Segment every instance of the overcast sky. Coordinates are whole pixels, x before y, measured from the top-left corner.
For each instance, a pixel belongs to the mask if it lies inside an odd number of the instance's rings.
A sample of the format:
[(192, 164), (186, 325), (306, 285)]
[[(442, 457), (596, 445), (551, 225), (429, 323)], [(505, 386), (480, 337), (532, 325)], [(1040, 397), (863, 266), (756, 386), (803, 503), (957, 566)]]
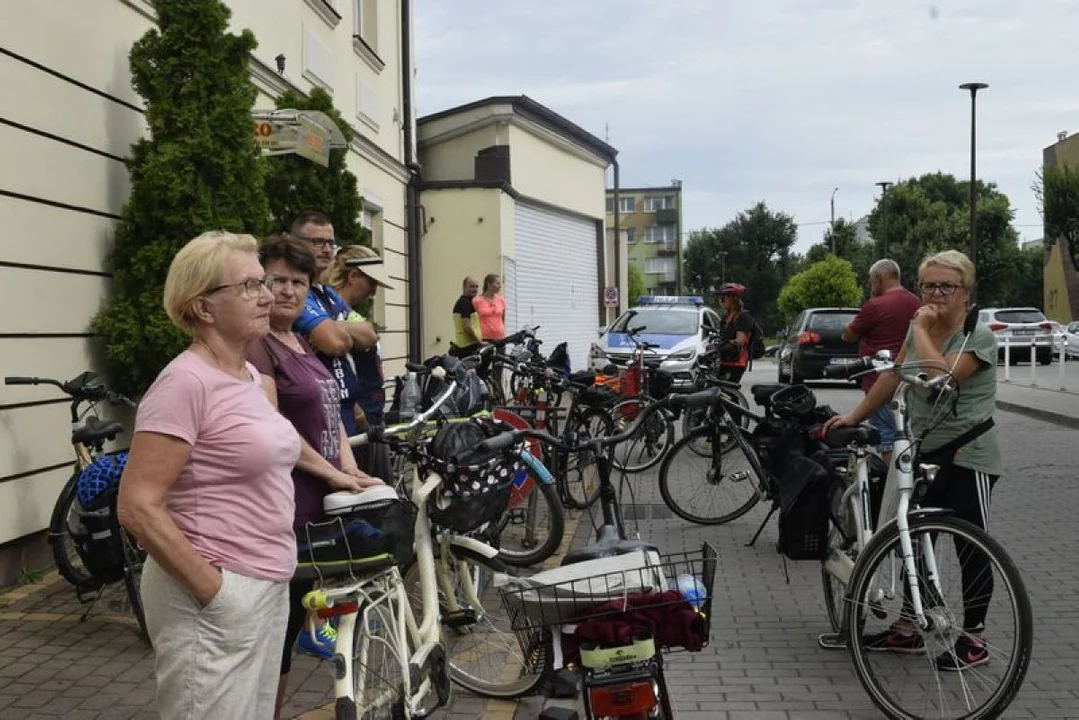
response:
[(548, 0), (541, 3), (507, 0), (416, 0), (417, 113), (424, 115), (493, 95), (526, 94), (618, 148), (623, 187), (668, 184), (673, 177), (683, 180), (685, 230), (721, 226), (758, 199), (793, 216), (800, 225), (799, 250), (820, 239), (830, 215), (829, 199), (836, 186), (836, 216), (856, 219), (871, 210), (878, 182), (939, 170), (965, 178), (969, 175), (970, 98), (956, 87), (967, 80), (988, 82), (991, 88), (978, 94), (978, 175), (999, 185), (1012, 201), (1017, 229), (1026, 240), (1041, 237), (1040, 217), (1031, 187), (1045, 147), (1055, 142), (1058, 131), (1079, 132), (1079, 0), (944, 0), (933, 4), (916, 0)]

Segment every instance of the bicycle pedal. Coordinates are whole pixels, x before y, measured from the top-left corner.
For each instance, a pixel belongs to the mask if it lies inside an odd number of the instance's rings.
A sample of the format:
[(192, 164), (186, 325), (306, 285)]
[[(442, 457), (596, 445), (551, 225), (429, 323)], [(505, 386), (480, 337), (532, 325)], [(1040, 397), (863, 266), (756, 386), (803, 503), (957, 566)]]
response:
[(818, 643), (822, 649), (831, 650), (839, 650), (847, 648), (846, 640), (838, 633), (824, 633), (818, 636)]
[(442, 618), (442, 624), (452, 629), (457, 629), (474, 625), (478, 619), (477, 613), (471, 608), (445, 613)]

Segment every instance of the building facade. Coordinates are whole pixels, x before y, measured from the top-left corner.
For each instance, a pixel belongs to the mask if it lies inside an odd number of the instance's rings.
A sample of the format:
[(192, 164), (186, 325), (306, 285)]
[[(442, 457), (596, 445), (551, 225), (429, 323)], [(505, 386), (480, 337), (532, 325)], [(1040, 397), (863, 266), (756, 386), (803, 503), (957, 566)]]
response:
[[(0, 78), (10, 100), (0, 112), (0, 221), (10, 236), (0, 247), (0, 366), (4, 374), (70, 378), (97, 365), (100, 343), (88, 326), (109, 292), (110, 278), (105, 264), (117, 219), (130, 190), (125, 160), (133, 143), (145, 133), (142, 99), (131, 88), (128, 58), (131, 45), (156, 23), (150, 0), (10, 0), (4, 3), (0, 25)], [(364, 198), (363, 222), (371, 231), (375, 248), (384, 256), (395, 287), (377, 300), (376, 319), (387, 328), (382, 340), (388, 375), (403, 369), (407, 346), (409, 284), (406, 240), (404, 96), (402, 0), (229, 0), (232, 32), (251, 28), (259, 43), (250, 60), (250, 72), (259, 92), (256, 109), (273, 109), (275, 98), (290, 87), (305, 93), (316, 86), (326, 89), (355, 132), (347, 160)], [(19, 554), (32, 550), (71, 469), (67, 406), (56, 389), (0, 386), (0, 584), (11, 577), (4, 564), (26, 562)], [(277, 56), (283, 56), (284, 70), (279, 73)]]
[[(623, 188), (618, 189), (619, 226), (628, 250), (628, 263), (639, 270), (643, 278), (645, 294), (681, 294), (683, 285), (683, 235), (681, 182), (676, 179), (667, 187)], [(615, 189), (608, 188), (606, 198), (607, 233), (609, 238), (614, 238)]]
[[(1073, 261), (1066, 241), (1062, 238), (1049, 238), (1046, 232), (1045, 237), (1052, 243), (1047, 245), (1047, 254), (1043, 285), (1044, 301), (1044, 312), (1047, 318), (1064, 324), (1079, 319), (1079, 273)], [(1068, 136), (1061, 132), (1057, 142), (1043, 150), (1043, 167), (1067, 166), (1075, 171), (1079, 171), (1079, 133)]]
[(538, 325), (548, 352), (557, 342), (568, 341), (573, 368), (584, 369), (588, 348), (610, 311), (604, 307), (603, 288), (613, 285), (625, 288), (625, 267), (617, 268), (614, 251), (603, 235), (605, 172), (615, 161), (616, 149), (527, 96), (492, 97), (417, 119), (418, 154), (423, 168), (421, 245), (423, 292), (423, 355), (446, 352), (453, 337), (452, 308), (462, 291), (462, 281), (467, 275), (481, 282), (486, 273), (501, 274), (507, 309), (507, 333), (526, 325)]

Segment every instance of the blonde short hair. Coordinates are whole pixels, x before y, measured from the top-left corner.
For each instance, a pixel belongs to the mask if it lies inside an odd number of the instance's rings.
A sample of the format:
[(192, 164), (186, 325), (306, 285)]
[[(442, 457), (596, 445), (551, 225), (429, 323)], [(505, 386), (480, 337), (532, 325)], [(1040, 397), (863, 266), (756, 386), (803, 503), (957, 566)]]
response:
[(969, 290), (974, 289), (975, 277), (975, 266), (967, 255), (957, 250), (946, 250), (927, 257), (920, 264), (918, 272), (920, 281), (925, 269), (931, 266), (946, 268), (957, 272), (963, 285)]
[(229, 255), (235, 252), (257, 253), (258, 242), (253, 236), (245, 234), (239, 235), (219, 230), (206, 232), (191, 240), (176, 254), (170, 265), (164, 288), (163, 303), (168, 316), (175, 326), (189, 335), (193, 335), (198, 324), (191, 312), (191, 306), (195, 299), (204, 294), (219, 283)]
[(343, 247), (337, 254), (333, 262), (325, 271), (323, 277), (323, 282), (336, 289), (343, 287), (346, 283), (350, 271), (355, 269), (346, 265), (347, 260), (362, 258), (376, 258), (381, 257), (375, 252), (362, 244)]

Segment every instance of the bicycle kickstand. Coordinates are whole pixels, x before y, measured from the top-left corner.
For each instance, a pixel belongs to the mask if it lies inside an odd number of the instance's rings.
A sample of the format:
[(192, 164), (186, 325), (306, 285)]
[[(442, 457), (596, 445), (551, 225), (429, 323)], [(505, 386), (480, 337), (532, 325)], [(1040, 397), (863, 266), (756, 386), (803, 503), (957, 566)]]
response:
[(771, 508), (752, 538), (744, 547), (753, 547), (767, 525), (772, 516), (776, 511), (777, 507), (774, 503)]

